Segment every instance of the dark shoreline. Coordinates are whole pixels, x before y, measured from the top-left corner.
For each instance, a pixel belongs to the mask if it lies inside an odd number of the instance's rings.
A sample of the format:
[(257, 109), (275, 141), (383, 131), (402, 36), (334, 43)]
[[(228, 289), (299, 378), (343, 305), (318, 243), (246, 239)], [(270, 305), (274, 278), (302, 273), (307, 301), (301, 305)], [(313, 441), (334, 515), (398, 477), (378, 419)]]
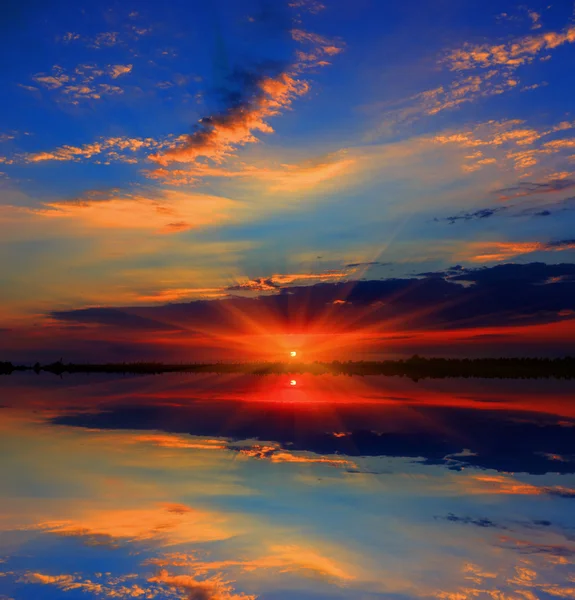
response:
[(467, 359), (426, 358), (415, 356), (405, 360), (328, 362), (270, 362), (170, 364), (143, 362), (123, 363), (81, 364), (59, 362), (43, 365), (37, 363), (32, 366), (14, 365), (10, 362), (0, 362), (0, 374), (9, 374), (19, 371), (47, 372), (57, 375), (80, 373), (139, 374), (193, 373), (271, 375), (276, 374), (312, 374), (317, 375), (328, 374), (358, 376), (378, 375), (406, 377), (416, 380), (430, 378), (475, 378), (530, 379), (548, 378), (559, 379), (575, 379), (575, 357), (569, 357), (552, 359), (540, 358), (489, 358)]

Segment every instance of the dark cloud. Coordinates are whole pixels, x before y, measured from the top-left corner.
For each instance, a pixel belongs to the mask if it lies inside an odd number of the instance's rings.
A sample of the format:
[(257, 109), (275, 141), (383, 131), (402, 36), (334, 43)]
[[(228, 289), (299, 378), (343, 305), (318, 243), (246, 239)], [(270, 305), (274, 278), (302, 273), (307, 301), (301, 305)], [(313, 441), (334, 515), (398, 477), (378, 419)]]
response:
[[(446, 329), (508, 325), (512, 315), (514, 324), (536, 324), (564, 320), (575, 311), (575, 264), (549, 265), (542, 263), (500, 265), (488, 268), (469, 269), (456, 265), (444, 271), (424, 273), (411, 278), (358, 281), (326, 282), (308, 286), (281, 286), (276, 279), (265, 278), (249, 281), (249, 291), (268, 293), (254, 298), (229, 297), (224, 299), (149, 307), (134, 307), (123, 309), (98, 308), (52, 313), (53, 318), (76, 323), (112, 325), (119, 328), (142, 329), (205, 329), (208, 323), (213, 332), (248, 333), (249, 322), (258, 322), (263, 314), (272, 315), (277, 326), (289, 327), (296, 314), (299, 326), (311, 325), (329, 316), (340, 332), (351, 331), (392, 320), (396, 327), (409, 327), (409, 331), (441, 328)], [(567, 247), (573, 240), (551, 242), (558, 247)], [(229, 290), (246, 291), (245, 285), (232, 286)], [(237, 319), (240, 313), (247, 319)]]
[(394, 263), (387, 262), (372, 261), (368, 262), (365, 262), (349, 263), (343, 266), (346, 268), (371, 267), (369, 266), (389, 266)]
[(575, 237), (570, 239), (566, 239), (547, 243), (546, 247), (550, 249), (575, 249)]
[(126, 329), (149, 330), (172, 330), (180, 328), (153, 319), (136, 315), (124, 310), (102, 307), (104, 308), (91, 308), (68, 311), (58, 311), (52, 312), (50, 316), (60, 321), (69, 321), (77, 323), (102, 325)]
[(575, 187), (575, 179), (567, 178), (562, 179), (554, 179), (543, 182), (521, 182), (514, 186), (499, 189), (494, 191), (495, 194), (499, 195), (502, 200), (539, 194), (558, 192)]
[(450, 216), (443, 218), (435, 218), (434, 221), (437, 222), (445, 221), (450, 224), (454, 224), (458, 221), (469, 221), (486, 219), (502, 212), (506, 211), (511, 207), (504, 206), (500, 207), (487, 208), (479, 209), (473, 212), (463, 212), (456, 215)]
[(575, 549), (571, 547), (561, 544), (539, 544), (527, 540), (508, 538), (503, 538), (502, 547), (515, 550), (523, 554), (546, 554), (554, 556), (570, 557), (575, 556)]
[(556, 202), (536, 203), (532, 203), (528, 205), (524, 203), (518, 204), (508, 204), (503, 206), (480, 208), (473, 211), (465, 211), (445, 217), (437, 217), (432, 220), (435, 222), (446, 222), (450, 224), (454, 224), (458, 222), (477, 221), (485, 220), (495, 216), (520, 217), (546, 217), (558, 213), (575, 210), (575, 197), (570, 197)]
[(473, 525), (478, 527), (487, 528), (496, 528), (505, 530), (508, 528), (502, 525), (497, 524), (489, 519), (485, 518), (474, 518), (467, 516), (458, 516), (450, 512), (447, 516), (442, 517), (438, 516), (434, 517), (436, 519), (446, 520), (452, 522), (468, 525)]
[(547, 494), (564, 498), (575, 499), (575, 490), (566, 488), (558, 487), (548, 487), (543, 489)]

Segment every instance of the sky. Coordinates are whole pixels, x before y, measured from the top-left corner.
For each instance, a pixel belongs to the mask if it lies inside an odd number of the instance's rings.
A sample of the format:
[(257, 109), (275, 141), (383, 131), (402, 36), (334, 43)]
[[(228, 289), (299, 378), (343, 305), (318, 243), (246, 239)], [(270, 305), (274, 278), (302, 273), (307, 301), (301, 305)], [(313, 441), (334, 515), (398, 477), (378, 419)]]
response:
[(143, 2), (24, 1), (3, 3), (1, 47), (6, 60), (0, 74), (0, 219), (0, 351), (5, 359), (30, 360), (61, 357), (196, 358), (277, 357), (296, 347), (307, 357), (391, 356), (420, 351), (438, 354), (565, 354), (575, 333), (575, 151), (572, 66), (575, 55), (575, 7), (572, 1), (515, 3), (506, 1), (246, 0)]

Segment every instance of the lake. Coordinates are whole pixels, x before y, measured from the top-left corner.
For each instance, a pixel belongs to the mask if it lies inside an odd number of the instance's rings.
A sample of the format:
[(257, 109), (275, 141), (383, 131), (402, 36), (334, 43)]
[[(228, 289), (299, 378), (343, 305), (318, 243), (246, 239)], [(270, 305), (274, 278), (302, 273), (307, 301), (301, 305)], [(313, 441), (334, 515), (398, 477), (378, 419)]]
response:
[(212, 600), (302, 600), (408, 598), (521, 600), (575, 598), (575, 381), (462, 379), (413, 381), (397, 377), (177, 374), (150, 376), (74, 375), (59, 377), (28, 372), (0, 378), (0, 600), (120, 598)]

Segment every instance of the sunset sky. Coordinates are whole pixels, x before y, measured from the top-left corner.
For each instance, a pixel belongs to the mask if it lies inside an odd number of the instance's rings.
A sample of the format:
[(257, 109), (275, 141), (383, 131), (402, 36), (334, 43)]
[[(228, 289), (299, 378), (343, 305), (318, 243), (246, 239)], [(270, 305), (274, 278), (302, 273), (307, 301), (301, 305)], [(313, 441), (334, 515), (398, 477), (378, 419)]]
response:
[(338, 357), (342, 347), (375, 357), (420, 351), (442, 355), (463, 351), (473, 354), (565, 354), (575, 334), (575, 80), (575, 5), (570, 1), (448, 0), (388, 2), (376, 0), (176, 0), (162, 3), (11, 0), (3, 5), (0, 45), (5, 59), (0, 77), (0, 359), (121, 358), (280, 357), (295, 349), (310, 358)]

